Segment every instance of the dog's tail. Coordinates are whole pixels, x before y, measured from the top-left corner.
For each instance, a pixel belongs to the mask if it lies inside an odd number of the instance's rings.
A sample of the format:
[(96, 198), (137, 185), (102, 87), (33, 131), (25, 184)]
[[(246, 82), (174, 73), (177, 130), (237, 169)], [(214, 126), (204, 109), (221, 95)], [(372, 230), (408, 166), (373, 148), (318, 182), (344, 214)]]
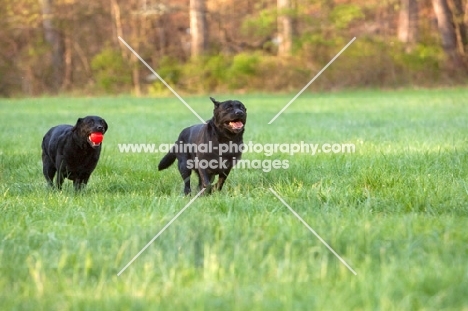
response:
[(159, 171), (166, 169), (174, 163), (176, 159), (176, 154), (170, 151), (169, 153), (165, 155), (159, 163), (158, 168)]

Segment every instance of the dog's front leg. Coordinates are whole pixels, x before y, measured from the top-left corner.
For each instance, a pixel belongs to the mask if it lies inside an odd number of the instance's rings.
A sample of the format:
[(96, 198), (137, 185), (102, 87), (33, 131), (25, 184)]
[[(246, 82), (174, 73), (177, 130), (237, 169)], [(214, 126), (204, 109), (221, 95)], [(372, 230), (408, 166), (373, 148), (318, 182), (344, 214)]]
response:
[(211, 180), (211, 178), (206, 170), (204, 169), (199, 168), (198, 170), (200, 179), (200, 183), (201, 182), (198, 186), (206, 189), (205, 192), (206, 194), (210, 194), (212, 189)]
[(74, 187), (75, 191), (78, 191), (84, 189), (88, 181), (90, 176), (86, 176), (82, 178), (76, 178), (73, 182)]
[(73, 184), (75, 191), (78, 191), (82, 189), (83, 187), (84, 189), (84, 185), (80, 179), (75, 179), (73, 182)]
[(222, 190), (222, 188), (230, 172), (230, 169), (224, 171), (219, 174), (218, 181), (216, 185), (216, 190), (218, 191)]

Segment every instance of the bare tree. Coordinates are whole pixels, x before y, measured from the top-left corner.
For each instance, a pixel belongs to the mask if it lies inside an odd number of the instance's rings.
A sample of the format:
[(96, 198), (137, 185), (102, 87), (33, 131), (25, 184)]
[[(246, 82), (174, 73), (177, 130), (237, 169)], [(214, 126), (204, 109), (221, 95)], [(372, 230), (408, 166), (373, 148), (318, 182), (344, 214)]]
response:
[(442, 46), (444, 51), (448, 58), (448, 64), (451, 69), (463, 68), (463, 62), (457, 48), (457, 38), (451, 11), (446, 0), (432, 0), (434, 10), (437, 20), (438, 27), (440, 34)]
[(115, 0), (110, 0), (111, 8), (111, 13), (113, 20), (112, 28), (114, 36), (113, 37), (114, 42), (118, 42), (118, 43), (121, 48), (122, 59), (127, 59), (126, 54), (127, 49), (125, 46), (119, 39), (118, 41), (118, 37), (123, 37), (123, 29), (121, 15), (121, 10), (119, 5), (117, 1)]
[(205, 0), (190, 0), (190, 23), (191, 45), (191, 56), (194, 57), (201, 55), (205, 51), (207, 43), (207, 34), (206, 11)]
[(398, 38), (401, 42), (405, 43), (408, 51), (410, 51), (413, 46), (417, 41), (418, 31), (418, 21), (419, 17), (418, 6), (417, 0), (401, 0), (400, 5), (400, 9), (398, 29)]
[(459, 42), (459, 46), (462, 53), (466, 54), (468, 51), (467, 52), (468, 44), (468, 37), (466, 25), (464, 20), (465, 16), (465, 8), (463, 5), (462, 0), (452, 0), (453, 2), (454, 15), (455, 19), (455, 24), (458, 36)]
[(289, 16), (287, 11), (291, 8), (290, 0), (277, 0), (278, 20), (277, 18), (278, 26), (278, 39), (279, 43), (278, 50), (278, 56), (287, 56), (291, 54), (292, 47), (293, 25), (291, 16)]
[(53, 15), (52, 10), (53, 0), (41, 0), (42, 9), (43, 25), (45, 39), (47, 43), (51, 45), (52, 51), (51, 61), (52, 67), (52, 87), (54, 91), (58, 91), (61, 86), (63, 75), (63, 61), (64, 45), (61, 38), (60, 34), (53, 24)]

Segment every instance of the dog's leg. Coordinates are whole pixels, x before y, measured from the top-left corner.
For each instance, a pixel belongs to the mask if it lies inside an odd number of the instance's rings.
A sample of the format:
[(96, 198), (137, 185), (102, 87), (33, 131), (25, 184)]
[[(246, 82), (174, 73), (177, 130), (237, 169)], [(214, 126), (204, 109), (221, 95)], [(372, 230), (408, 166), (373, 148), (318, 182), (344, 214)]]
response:
[[(196, 171), (198, 176), (198, 191), (201, 191), (203, 187), (203, 182), (201, 177), (198, 171)], [(213, 175), (209, 177), (210, 183), (209, 182), (210, 186), (213, 182), (215, 178), (215, 175)]]
[(191, 172), (192, 170), (187, 168), (185, 161), (178, 161), (179, 171), (184, 182), (184, 193), (185, 195), (189, 195), (191, 193), (190, 180)]
[(73, 184), (75, 191), (79, 191), (82, 187), (81, 184), (81, 180), (77, 178), (78, 179), (73, 180)]
[(198, 177), (198, 191), (201, 191), (202, 189), (202, 179), (199, 172), (197, 171), (199, 170), (195, 171)]
[(56, 182), (57, 187), (60, 191), (62, 189), (62, 185), (64, 181), (65, 175), (65, 170), (62, 166), (62, 159), (59, 155), (56, 159), (56, 163), (58, 163), (57, 175)]
[(62, 189), (62, 185), (64, 181), (64, 175), (62, 171), (61, 173), (60, 169), (57, 173), (56, 184), (57, 188), (60, 190)]
[(200, 189), (202, 187), (206, 189), (204, 193), (209, 194), (211, 193), (212, 189), (211, 180), (213, 177), (214, 176), (210, 176), (206, 171), (206, 170), (199, 168), (198, 171), (201, 183), (199, 185)]
[(190, 179), (190, 175), (185, 178), (184, 179), (184, 194), (186, 195), (190, 195), (191, 193)]
[(56, 171), (56, 169), (54, 165), (48, 156), (43, 153), (42, 155), (43, 165), (43, 173), (47, 182), (49, 186), (53, 187), (53, 179), (55, 175)]
[(86, 176), (88, 177), (80, 178), (76, 178), (73, 182), (74, 187), (75, 191), (78, 191), (84, 189), (88, 181), (90, 176)]
[(227, 170), (219, 174), (218, 181), (216, 185), (216, 189), (217, 191), (221, 191), (224, 184), (230, 172), (230, 169)]

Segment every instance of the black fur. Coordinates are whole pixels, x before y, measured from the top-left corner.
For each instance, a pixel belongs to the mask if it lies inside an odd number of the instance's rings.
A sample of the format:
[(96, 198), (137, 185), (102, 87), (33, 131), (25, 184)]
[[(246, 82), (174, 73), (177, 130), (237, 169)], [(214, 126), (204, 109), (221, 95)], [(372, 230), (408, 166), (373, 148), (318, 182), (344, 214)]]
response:
[[(183, 129), (176, 142), (176, 146), (173, 146), (168, 154), (163, 157), (159, 164), (158, 169), (162, 170), (167, 168), (174, 163), (177, 158), (179, 171), (184, 181), (184, 192), (187, 196), (191, 191), (190, 184), (190, 177), (192, 170), (198, 175), (199, 183), (199, 188), (206, 188), (205, 192), (210, 193), (212, 188), (211, 184), (217, 174), (218, 175), (217, 190), (221, 190), (223, 185), (236, 161), (240, 159), (242, 154), (239, 148), (233, 148), (227, 152), (220, 154), (219, 149), (221, 144), (240, 146), (243, 142), (243, 136), (247, 115), (245, 106), (240, 101), (234, 100), (219, 102), (210, 97), (214, 105), (213, 118), (208, 120), (206, 124), (199, 124)], [(211, 152), (202, 152), (199, 150), (180, 150), (176, 149), (186, 144), (190, 144), (199, 146), (203, 144), (206, 146), (211, 143), (212, 148)], [(202, 168), (198, 167), (190, 168), (190, 162), (194, 163), (195, 160), (218, 161), (218, 167), (214, 167)]]
[(56, 184), (57, 188), (61, 189), (64, 179), (67, 178), (73, 181), (74, 187), (77, 191), (86, 185), (91, 174), (94, 170), (99, 160), (102, 144), (95, 144), (90, 141), (89, 135), (94, 132), (106, 133), (108, 126), (105, 120), (97, 116), (86, 116), (88, 117), (78, 119), (75, 126), (67, 125), (59, 125), (52, 128), (45, 134), (42, 143), (42, 151), (43, 173), (49, 185), (53, 187), (53, 178), (57, 172)]

